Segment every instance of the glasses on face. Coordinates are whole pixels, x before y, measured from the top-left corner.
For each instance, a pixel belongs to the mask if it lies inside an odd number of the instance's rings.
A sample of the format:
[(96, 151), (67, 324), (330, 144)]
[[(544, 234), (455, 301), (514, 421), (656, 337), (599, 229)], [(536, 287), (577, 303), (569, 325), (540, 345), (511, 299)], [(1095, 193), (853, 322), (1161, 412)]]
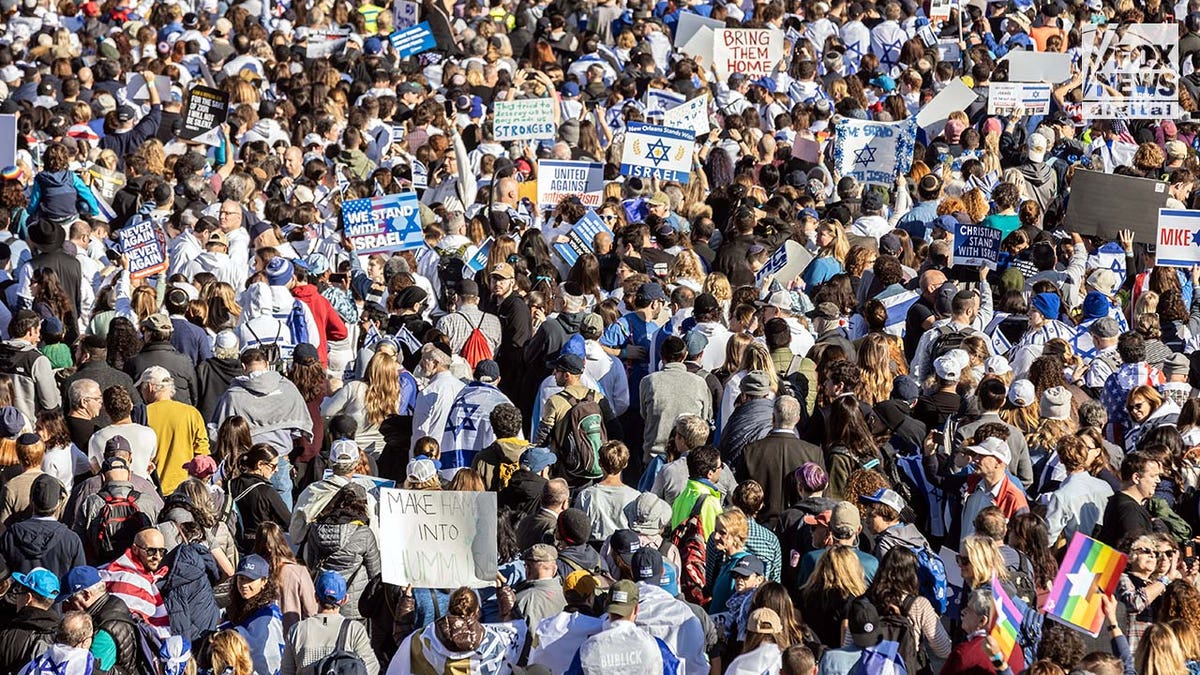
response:
[(148, 556), (155, 557), (162, 557), (167, 553), (167, 549), (164, 547), (144, 547), (139, 545), (135, 545)]
[(1159, 552), (1151, 549), (1140, 548), (1138, 549), (1132, 549), (1131, 553), (1135, 555), (1144, 555), (1152, 557), (1160, 557)]
[(600, 216), (604, 221), (608, 222), (617, 221), (617, 215), (613, 214), (601, 214)]

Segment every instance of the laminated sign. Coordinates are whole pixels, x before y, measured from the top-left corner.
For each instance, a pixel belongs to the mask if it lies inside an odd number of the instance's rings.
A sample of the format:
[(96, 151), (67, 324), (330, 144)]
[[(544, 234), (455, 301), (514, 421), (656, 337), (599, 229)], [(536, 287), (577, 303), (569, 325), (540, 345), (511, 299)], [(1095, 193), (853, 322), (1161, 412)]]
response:
[(748, 29), (741, 28), (715, 30), (713, 44), (713, 62), (723, 79), (733, 73), (742, 73), (752, 80), (769, 76), (784, 55), (784, 33), (775, 29)]
[(410, 585), (420, 588), (488, 587), (496, 585), (497, 559), (496, 493), (490, 492), (422, 491), (389, 489), (379, 490), (380, 530), (387, 535), (380, 538), (381, 571), (384, 582), (402, 587)]
[(553, 160), (538, 160), (538, 192), (537, 197), (538, 209), (555, 209), (564, 198), (576, 196), (583, 205), (596, 209), (603, 203), (604, 178), (604, 164), (595, 162)]
[(689, 181), (695, 146), (695, 135), (693, 131), (631, 122), (626, 128), (620, 170), (621, 175), (633, 176), (685, 183)]
[(145, 219), (138, 223), (122, 229), (117, 233), (122, 252), (127, 258), (130, 277), (135, 280), (163, 272), (167, 268), (166, 255), (166, 235), (153, 220)]
[(994, 82), (989, 85), (988, 98), (988, 114), (1006, 116), (1010, 115), (1019, 110), (1025, 115), (1048, 115), (1051, 93), (1051, 85), (1046, 83)]
[(556, 128), (554, 120), (555, 101), (550, 98), (533, 98), (496, 102), (493, 123), (495, 141), (555, 139), (556, 135)]
[(428, 22), (422, 22), (416, 25), (396, 31), (389, 36), (389, 40), (397, 54), (401, 58), (407, 58), (432, 49), (437, 45)]
[(344, 202), (342, 206), (343, 229), (345, 236), (354, 242), (356, 254), (410, 250), (424, 246), (424, 235), (421, 227), (418, 201), (415, 191)]
[(960, 223), (955, 228), (953, 235), (953, 248), (950, 264), (954, 266), (985, 266), (991, 269), (996, 269), (1002, 238), (1002, 230), (985, 225), (965, 224)]
[(589, 209), (585, 215), (577, 222), (567, 235), (568, 243), (555, 243), (554, 248), (564, 260), (568, 266), (573, 266), (580, 256), (589, 253), (594, 253), (594, 241), (596, 236), (601, 233), (606, 233), (612, 238), (615, 234), (602, 219), (593, 211)]
[(226, 121), (229, 110), (229, 93), (198, 84), (189, 91), (183, 113), (182, 127), (179, 138), (218, 147), (221, 143), (220, 127)]

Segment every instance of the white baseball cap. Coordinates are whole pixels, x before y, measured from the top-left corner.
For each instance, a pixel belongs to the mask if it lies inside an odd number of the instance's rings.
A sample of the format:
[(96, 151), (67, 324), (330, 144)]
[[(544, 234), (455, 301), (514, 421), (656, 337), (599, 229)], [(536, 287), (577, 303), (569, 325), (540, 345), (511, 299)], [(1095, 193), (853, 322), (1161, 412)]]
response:
[(1008, 445), (1005, 441), (995, 437), (988, 437), (978, 444), (966, 447), (965, 449), (968, 453), (979, 456), (990, 456), (995, 458), (1007, 466), (1011, 461), (1011, 451)]

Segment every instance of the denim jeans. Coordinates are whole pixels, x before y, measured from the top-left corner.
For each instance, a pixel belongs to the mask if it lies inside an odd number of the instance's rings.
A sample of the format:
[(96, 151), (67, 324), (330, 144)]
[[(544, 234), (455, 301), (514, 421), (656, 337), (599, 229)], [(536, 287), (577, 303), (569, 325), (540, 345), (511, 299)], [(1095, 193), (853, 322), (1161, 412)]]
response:
[(284, 455), (278, 458), (278, 464), (277, 469), (271, 480), (271, 482), (279, 494), (289, 511), (293, 508), (293, 497), (292, 493), (293, 487), (291, 472), (292, 468), (288, 456)]

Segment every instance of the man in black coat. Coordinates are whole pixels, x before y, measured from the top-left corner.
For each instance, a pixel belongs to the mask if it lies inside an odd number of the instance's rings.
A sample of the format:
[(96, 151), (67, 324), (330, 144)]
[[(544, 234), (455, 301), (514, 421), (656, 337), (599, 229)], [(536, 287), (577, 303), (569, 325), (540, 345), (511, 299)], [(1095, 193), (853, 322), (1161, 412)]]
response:
[[(75, 372), (62, 382), (62, 398), (71, 406), (70, 393), (71, 386), (76, 380), (85, 379), (95, 381), (101, 392), (112, 386), (121, 386), (130, 392), (135, 407), (142, 404), (140, 394), (129, 375), (109, 365), (107, 361), (107, 343), (104, 337), (96, 335), (86, 335), (79, 346), (77, 358), (80, 365)], [(102, 407), (94, 422), (99, 429), (111, 424), (111, 420)]]
[(63, 250), (67, 232), (62, 227), (43, 218), (30, 224), (28, 238), (35, 252), (26, 265), (18, 271), (19, 287), (27, 300), (32, 300), (31, 278), (34, 271), (44, 268), (49, 268), (55, 272), (63, 291), (72, 302), (76, 316), (80, 316), (83, 286), (81, 266), (77, 259)]
[(212, 416), (222, 395), (227, 391), (235, 378), (245, 374), (239, 356), (239, 344), (237, 336), (231, 331), (221, 331), (216, 337), (215, 342), (214, 355), (199, 364), (196, 370), (198, 393), (196, 406), (206, 422), (214, 422)]
[(31, 660), (53, 644), (60, 619), (60, 614), (52, 609), (60, 589), (58, 577), (48, 570), (37, 568), (26, 574), (12, 573), (13, 587), (8, 594), (16, 600), (17, 611), (6, 628), (0, 631), (0, 673), (16, 673)]
[(83, 546), (79, 536), (56, 519), (56, 513), (66, 497), (66, 489), (60, 481), (50, 474), (43, 473), (34, 480), (31, 489), (30, 502), (34, 514), (32, 518), (18, 522), (4, 531), (0, 538), (0, 552), (10, 569), (17, 572), (28, 572), (37, 567), (47, 568), (57, 577), (62, 577), (72, 568), (85, 563)]
[(192, 406), (198, 395), (198, 389), (195, 368), (190, 358), (176, 350), (172, 342), (174, 328), (170, 318), (164, 314), (156, 313), (149, 316), (142, 323), (143, 334), (145, 343), (140, 353), (131, 358), (126, 365), (126, 372), (130, 377), (137, 378), (150, 366), (161, 366), (171, 373), (176, 385), (175, 400)]
[(787, 508), (789, 478), (795, 470), (808, 461), (824, 468), (823, 453), (819, 447), (800, 439), (795, 429), (801, 417), (801, 404), (795, 397), (784, 395), (777, 398), (774, 403), (773, 428), (767, 436), (745, 446), (738, 461), (734, 466), (734, 471), (739, 483), (748, 480), (754, 480), (762, 486), (764, 494), (763, 505), (758, 515), (760, 521), (767, 527), (773, 529), (780, 514)]
[(109, 593), (96, 568), (88, 566), (79, 566), (69, 571), (64, 580), (64, 588), (59, 598), (65, 611), (85, 611), (92, 617), (95, 642), (104, 632), (115, 646), (116, 654), (114, 665), (107, 671), (111, 675), (138, 675), (140, 661), (138, 632), (128, 606), (118, 597)]

